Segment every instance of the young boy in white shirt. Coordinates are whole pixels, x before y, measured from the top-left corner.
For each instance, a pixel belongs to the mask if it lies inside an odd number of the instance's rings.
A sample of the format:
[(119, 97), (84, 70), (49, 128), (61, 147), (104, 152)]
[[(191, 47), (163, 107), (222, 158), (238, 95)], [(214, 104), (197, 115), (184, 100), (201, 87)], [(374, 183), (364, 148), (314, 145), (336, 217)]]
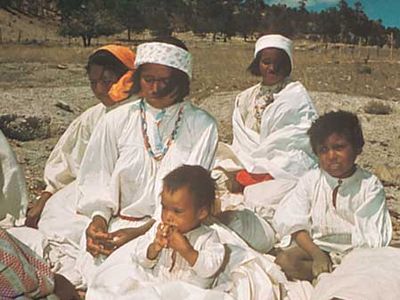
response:
[(298, 279), (311, 281), (323, 272), (331, 272), (333, 264), (340, 263), (340, 258), (354, 248), (359, 247), (380, 247), (387, 246), (391, 240), (392, 230), (391, 222), (385, 199), (384, 189), (378, 178), (355, 164), (356, 158), (362, 151), (364, 140), (361, 127), (357, 116), (349, 112), (339, 111), (326, 113), (314, 122), (308, 132), (312, 148), (319, 159), (319, 168), (310, 171), (301, 178), (293, 191), (287, 195), (278, 208), (273, 221), (275, 229), (281, 237), (290, 234), (296, 245), (278, 254), (276, 261), (290, 279)]

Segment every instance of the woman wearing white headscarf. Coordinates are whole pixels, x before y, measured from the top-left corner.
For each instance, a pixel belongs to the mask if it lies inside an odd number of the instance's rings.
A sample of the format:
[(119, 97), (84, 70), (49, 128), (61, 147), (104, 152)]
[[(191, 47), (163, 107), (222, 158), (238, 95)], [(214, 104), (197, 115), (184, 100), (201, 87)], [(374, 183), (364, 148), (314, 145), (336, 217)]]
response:
[(154, 222), (153, 218), (159, 201), (159, 195), (162, 185), (162, 178), (170, 171), (183, 164), (201, 165), (209, 170), (212, 166), (218, 138), (215, 119), (183, 98), (189, 94), (189, 86), (192, 75), (192, 58), (186, 47), (181, 41), (174, 38), (164, 38), (140, 45), (137, 49), (135, 65), (137, 69), (133, 78), (134, 86), (132, 93), (140, 94), (141, 98), (136, 102), (121, 107), (107, 114), (95, 130), (87, 148), (78, 177), (78, 213), (87, 216), (91, 221), (83, 237), (82, 246), (84, 251), (78, 261), (78, 268), (83, 276), (84, 281), (89, 281), (96, 264), (100, 264), (107, 256), (124, 244), (145, 233)]
[[(276, 34), (269, 34), (259, 38), (255, 45), (254, 58), (248, 69), (253, 75), (261, 76), (261, 82), (240, 93), (236, 98), (232, 121), (233, 125), (233, 141), (232, 145), (221, 144), (219, 151), (222, 155), (217, 154), (217, 166), (223, 170), (234, 174), (229, 184), (238, 188), (235, 192), (242, 191), (244, 198), (227, 192), (222, 197), (222, 209), (243, 206), (254, 210), (263, 218), (270, 221), (273, 215), (275, 207), (286, 193), (293, 188), (298, 178), (316, 164), (306, 132), (317, 115), (316, 111), (306, 90), (300, 82), (291, 80), (290, 75), (293, 67), (292, 50), (292, 41), (284, 36)], [(229, 216), (225, 222), (235, 227), (236, 219)], [(265, 224), (264, 230), (266, 235), (272, 233)], [(241, 235), (255, 235), (249, 229)], [(271, 244), (260, 248), (263, 251), (270, 249)]]

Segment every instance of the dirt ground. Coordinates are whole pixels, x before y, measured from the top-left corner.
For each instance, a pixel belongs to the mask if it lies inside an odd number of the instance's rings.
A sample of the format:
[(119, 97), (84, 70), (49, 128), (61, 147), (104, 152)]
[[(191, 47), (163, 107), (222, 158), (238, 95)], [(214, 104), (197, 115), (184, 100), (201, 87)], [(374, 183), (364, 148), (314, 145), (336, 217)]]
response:
[[(342, 108), (358, 113), (362, 121), (367, 142), (359, 161), (360, 165), (378, 174), (384, 183), (395, 229), (394, 240), (400, 239), (400, 93), (400, 78), (399, 73), (400, 51), (396, 50), (359, 47), (351, 47), (344, 45), (328, 45), (295, 40), (295, 67), (293, 73), (293, 78), (300, 80), (310, 92), (319, 112)], [(68, 44), (51, 31), (43, 29), (47, 36), (47, 41), (32, 43), (32, 36), (24, 43), (11, 43), (5, 39), (3, 29), (3, 44), (0, 44), (0, 103), (1, 107), (0, 120), (5, 115), (10, 115), (43, 119), (49, 121), (49, 131), (42, 137), (27, 141), (9, 139), (25, 172), (32, 200), (44, 186), (42, 178), (45, 162), (59, 137), (71, 121), (89, 107), (97, 103), (90, 91), (84, 68), (87, 56), (100, 44), (119, 41), (104, 38), (96, 40), (94, 47), (86, 49), (80, 47), (77, 41)], [(194, 78), (191, 88), (191, 99), (214, 114), (220, 123), (221, 141), (229, 142), (231, 138), (230, 115), (235, 93), (256, 83), (258, 79), (248, 74), (246, 69), (252, 58), (254, 43), (235, 38), (227, 43), (203, 40), (190, 34), (181, 34), (177, 36), (184, 40), (194, 57)], [(366, 113), (371, 106), (377, 110), (373, 113)], [(22, 19), (17, 19), (13, 24), (23, 24)], [(137, 42), (123, 43), (133, 46)], [(389, 110), (390, 114), (379, 114)]]

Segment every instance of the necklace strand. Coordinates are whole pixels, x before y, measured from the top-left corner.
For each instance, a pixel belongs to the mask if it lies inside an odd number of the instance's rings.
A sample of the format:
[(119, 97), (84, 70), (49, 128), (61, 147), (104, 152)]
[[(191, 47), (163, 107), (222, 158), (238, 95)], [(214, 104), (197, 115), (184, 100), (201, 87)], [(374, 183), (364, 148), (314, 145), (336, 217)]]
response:
[(175, 139), (176, 137), (182, 116), (184, 106), (182, 105), (179, 110), (177, 118), (175, 122), (174, 127), (170, 135), (163, 146), (161, 153), (157, 155), (153, 151), (149, 141), (149, 138), (147, 132), (148, 124), (147, 126), (146, 116), (146, 112), (143, 98), (140, 103), (141, 128), (144, 141), (144, 145), (147, 152), (148, 152), (149, 156), (158, 161), (162, 160), (163, 158), (166, 154), (170, 146)]

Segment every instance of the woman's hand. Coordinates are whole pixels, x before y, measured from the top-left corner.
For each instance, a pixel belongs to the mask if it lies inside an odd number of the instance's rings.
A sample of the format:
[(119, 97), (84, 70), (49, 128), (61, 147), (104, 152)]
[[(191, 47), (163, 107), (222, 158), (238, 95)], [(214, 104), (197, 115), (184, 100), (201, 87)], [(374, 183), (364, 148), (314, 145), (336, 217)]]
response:
[(86, 244), (87, 250), (92, 256), (96, 257), (101, 254), (107, 256), (112, 253), (113, 249), (110, 249), (114, 246), (108, 245), (109, 238), (110, 240), (110, 235), (107, 231), (107, 222), (103, 217), (99, 216), (95, 216), (92, 221), (89, 225), (86, 230), (86, 238), (87, 240)]
[(105, 250), (107, 250), (108, 255), (110, 254), (118, 248), (122, 246), (128, 242), (142, 235), (149, 230), (155, 221), (152, 219), (140, 227), (132, 228), (128, 228), (120, 229), (114, 232), (108, 234), (107, 239), (103, 241), (103, 245)]
[(38, 223), (40, 219), (41, 214), (47, 201), (52, 195), (52, 193), (45, 191), (40, 195), (40, 198), (36, 201), (34, 203), (30, 203), (28, 206), (27, 214), (26, 215), (25, 226), (38, 229)]
[(315, 278), (317, 278), (319, 274), (323, 273), (324, 272), (332, 272), (332, 263), (329, 256), (325, 252), (321, 251), (320, 251), (312, 255), (313, 260), (312, 267), (312, 273)]

